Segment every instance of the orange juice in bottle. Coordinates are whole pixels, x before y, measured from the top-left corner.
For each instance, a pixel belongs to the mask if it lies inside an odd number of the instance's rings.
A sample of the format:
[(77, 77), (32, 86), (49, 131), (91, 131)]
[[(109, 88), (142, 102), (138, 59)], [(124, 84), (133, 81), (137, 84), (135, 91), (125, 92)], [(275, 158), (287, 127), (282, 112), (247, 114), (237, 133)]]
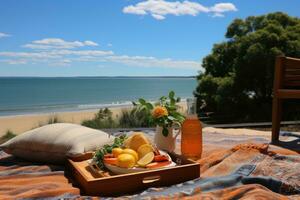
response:
[(181, 147), (181, 154), (185, 156), (192, 159), (197, 159), (201, 157), (202, 151), (202, 126), (199, 119), (198, 118), (196, 112), (196, 100), (195, 98), (193, 99), (187, 99), (187, 115), (185, 120), (182, 125)]

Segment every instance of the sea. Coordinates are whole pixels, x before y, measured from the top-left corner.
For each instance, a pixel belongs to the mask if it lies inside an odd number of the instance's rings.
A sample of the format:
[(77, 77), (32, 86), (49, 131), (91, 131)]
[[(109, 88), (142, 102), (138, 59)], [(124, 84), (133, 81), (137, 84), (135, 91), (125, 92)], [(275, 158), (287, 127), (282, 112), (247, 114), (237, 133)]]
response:
[(131, 105), (133, 101), (137, 101), (140, 97), (151, 101), (156, 101), (160, 96), (167, 95), (172, 89), (181, 99), (185, 99), (193, 97), (193, 92), (197, 85), (196, 77), (66, 77), (53, 78), (21, 77), (2, 77), (0, 80), (0, 116), (24, 115), (29, 114), (46, 113), (71, 111), (92, 110), (108, 107), (125, 106)]

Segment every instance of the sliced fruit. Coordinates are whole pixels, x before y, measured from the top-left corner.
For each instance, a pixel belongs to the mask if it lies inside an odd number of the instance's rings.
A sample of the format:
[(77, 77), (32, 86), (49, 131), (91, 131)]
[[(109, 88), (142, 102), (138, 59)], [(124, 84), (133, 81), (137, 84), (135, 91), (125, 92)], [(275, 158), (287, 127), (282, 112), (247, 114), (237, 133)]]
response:
[(154, 161), (157, 162), (169, 161), (169, 157), (165, 155), (157, 155), (154, 157)]
[(135, 163), (135, 159), (133, 155), (129, 154), (123, 154), (119, 155), (117, 159), (118, 165), (119, 167), (126, 168), (130, 168), (134, 167)]
[(104, 158), (113, 158), (114, 157), (113, 154), (106, 154), (105, 153)]
[(159, 149), (157, 147), (153, 147), (154, 151), (153, 149), (155, 155), (160, 155)]
[(169, 165), (173, 162), (169, 161), (166, 161), (162, 162), (154, 162), (147, 165), (146, 164), (146, 168), (152, 169), (164, 167)]
[(141, 158), (147, 154), (147, 153), (152, 152), (153, 152), (153, 148), (152, 145), (148, 144), (144, 144), (140, 146), (137, 151), (138, 152), (139, 158)]
[(125, 149), (124, 149), (122, 153), (123, 154), (132, 154), (130, 155), (134, 156), (135, 160), (135, 162), (137, 162), (139, 158), (138, 154), (135, 150), (131, 149), (127, 149), (129, 148)]
[(103, 160), (104, 162), (104, 163), (113, 165), (117, 165), (118, 163), (118, 159), (116, 158), (105, 158), (105, 156)]
[(123, 149), (121, 148), (113, 148), (112, 151), (113, 156), (116, 158), (121, 154), (123, 153)]
[(137, 151), (140, 146), (144, 144), (150, 144), (149, 140), (147, 138), (144, 134), (145, 133), (139, 132), (135, 132), (137, 133), (132, 134), (129, 138), (124, 141), (124, 146), (127, 148), (133, 149), (133, 150)]
[(148, 153), (140, 159), (137, 163), (139, 166), (144, 167), (148, 164), (152, 162), (154, 158), (154, 153), (152, 152), (150, 152)]

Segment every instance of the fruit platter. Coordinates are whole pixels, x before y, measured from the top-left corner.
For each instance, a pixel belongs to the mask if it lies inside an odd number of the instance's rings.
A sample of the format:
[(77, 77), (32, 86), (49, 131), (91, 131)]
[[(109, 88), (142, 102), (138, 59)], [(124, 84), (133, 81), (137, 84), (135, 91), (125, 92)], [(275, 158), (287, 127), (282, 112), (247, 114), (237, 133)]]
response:
[(85, 194), (93, 196), (117, 196), (143, 190), (150, 187), (163, 187), (180, 183), (200, 177), (200, 164), (181, 155), (173, 152), (169, 153), (160, 150), (148, 139), (147, 135), (141, 132), (135, 132), (130, 135), (122, 135), (114, 138), (114, 142), (110, 144), (105, 145), (94, 152), (88, 153), (84, 156), (79, 158), (68, 159), (67, 171), (75, 180)]
[(128, 137), (124, 135), (115, 138), (114, 143), (110, 145), (106, 145), (102, 148), (96, 151), (93, 157), (89, 163), (91, 169), (95, 170), (99, 173), (103, 172), (108, 171), (114, 174), (123, 174), (139, 172), (157, 169), (171, 167), (176, 166), (176, 163), (172, 161), (171, 157), (169, 156), (167, 152), (160, 150), (154, 145), (150, 141), (144, 133), (140, 132), (136, 132)]

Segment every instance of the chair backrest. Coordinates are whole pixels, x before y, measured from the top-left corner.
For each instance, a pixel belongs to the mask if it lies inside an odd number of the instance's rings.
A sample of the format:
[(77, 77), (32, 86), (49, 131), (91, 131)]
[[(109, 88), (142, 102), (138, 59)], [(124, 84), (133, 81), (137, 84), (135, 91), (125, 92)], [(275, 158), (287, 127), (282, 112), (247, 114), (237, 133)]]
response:
[(276, 59), (274, 83), (274, 88), (275, 90), (280, 89), (300, 89), (300, 60), (299, 58), (295, 58), (279, 56)]

